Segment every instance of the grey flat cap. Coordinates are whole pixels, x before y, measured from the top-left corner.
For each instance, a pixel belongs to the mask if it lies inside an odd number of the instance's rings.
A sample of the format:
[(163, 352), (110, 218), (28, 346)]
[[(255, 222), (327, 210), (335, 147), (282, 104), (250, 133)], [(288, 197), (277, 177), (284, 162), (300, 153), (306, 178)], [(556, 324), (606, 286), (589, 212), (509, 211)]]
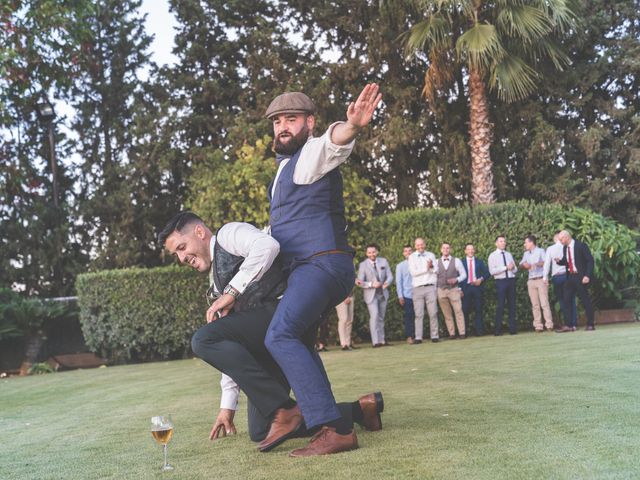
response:
[(272, 117), (282, 113), (301, 113), (314, 114), (316, 109), (316, 108), (313, 102), (308, 96), (301, 92), (287, 92), (276, 97), (270, 104), (265, 113), (265, 117), (271, 119)]

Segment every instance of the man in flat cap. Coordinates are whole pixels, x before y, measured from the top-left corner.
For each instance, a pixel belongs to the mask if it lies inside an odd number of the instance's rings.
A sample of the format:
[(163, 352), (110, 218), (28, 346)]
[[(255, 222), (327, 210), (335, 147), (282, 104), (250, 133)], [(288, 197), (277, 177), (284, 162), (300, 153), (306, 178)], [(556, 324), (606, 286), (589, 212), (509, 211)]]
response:
[[(271, 235), (280, 243), (281, 258), (289, 274), (287, 289), (277, 308), (265, 338), (265, 345), (284, 373), (294, 392), (298, 403), (295, 407), (277, 411), (270, 430), (261, 447), (272, 448), (295, 434), (302, 424), (301, 412), (307, 428), (321, 427), (308, 446), (291, 452), (291, 456), (308, 456), (334, 453), (358, 448), (357, 438), (351, 424), (340, 415), (325, 371), (319, 355), (304, 343), (302, 336), (324, 314), (348, 296), (355, 282), (353, 251), (348, 245), (344, 210), (342, 178), (338, 168), (350, 155), (358, 132), (368, 125), (381, 98), (378, 85), (369, 83), (362, 91), (357, 100), (347, 107), (347, 122), (335, 122), (321, 137), (313, 137), (315, 105), (305, 94), (298, 92), (284, 93), (272, 101), (264, 115), (274, 123), (274, 147), (279, 165), (275, 180), (269, 187)], [(220, 309), (226, 308), (234, 299), (224, 295), (217, 302)]]

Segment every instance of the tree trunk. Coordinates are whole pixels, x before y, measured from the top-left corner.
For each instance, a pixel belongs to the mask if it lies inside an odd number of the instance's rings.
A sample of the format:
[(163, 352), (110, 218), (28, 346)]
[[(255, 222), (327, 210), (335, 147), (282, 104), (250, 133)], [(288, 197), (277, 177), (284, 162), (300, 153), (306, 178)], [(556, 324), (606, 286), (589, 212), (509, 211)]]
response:
[(43, 336), (37, 333), (33, 334), (29, 334), (25, 336), (24, 359), (20, 368), (20, 376), (28, 375), (29, 370), (38, 359), (38, 355), (44, 342)]
[(490, 150), (493, 134), (493, 125), (489, 120), (488, 102), (485, 84), (479, 71), (470, 67), (469, 76), (470, 120), (469, 130), (470, 136), (472, 181), (471, 194), (473, 205), (495, 203), (495, 199), (492, 166), (492, 161), (490, 155)]

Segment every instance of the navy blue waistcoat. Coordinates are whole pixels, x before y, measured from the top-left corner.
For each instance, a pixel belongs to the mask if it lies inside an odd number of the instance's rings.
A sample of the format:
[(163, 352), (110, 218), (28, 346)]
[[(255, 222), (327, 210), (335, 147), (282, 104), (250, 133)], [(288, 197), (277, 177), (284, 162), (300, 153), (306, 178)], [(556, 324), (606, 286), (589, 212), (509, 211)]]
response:
[(268, 191), (270, 202), (270, 216), (271, 234), (280, 244), (280, 253), (286, 266), (295, 258), (304, 259), (317, 253), (333, 250), (351, 251), (347, 239), (347, 226), (344, 214), (343, 187), (342, 177), (337, 167), (316, 182), (306, 185), (296, 185), (292, 179), (302, 149), (299, 149), (291, 158), (282, 170), (278, 178), (274, 198), (271, 197), (271, 185)]

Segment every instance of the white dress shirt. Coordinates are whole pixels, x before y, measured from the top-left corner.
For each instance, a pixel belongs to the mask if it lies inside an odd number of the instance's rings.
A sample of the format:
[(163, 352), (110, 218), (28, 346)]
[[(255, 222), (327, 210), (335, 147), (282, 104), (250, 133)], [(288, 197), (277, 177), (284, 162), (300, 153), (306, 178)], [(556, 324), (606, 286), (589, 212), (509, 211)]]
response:
[(562, 243), (558, 241), (554, 244), (548, 247), (546, 251), (545, 258), (545, 262), (543, 268), (543, 278), (548, 279), (550, 272), (552, 277), (559, 274), (565, 274), (567, 271), (566, 267), (562, 265), (558, 265), (555, 261), (556, 258), (562, 259), (563, 255), (563, 247)]
[[(223, 225), (210, 242), (210, 249), (212, 261), (210, 276), (210, 283), (214, 286), (213, 273), (215, 266), (213, 262), (213, 252), (217, 237), (218, 244), (231, 254), (245, 257), (240, 269), (230, 282), (232, 286), (242, 293), (251, 282), (258, 281), (271, 266), (279, 252), (279, 243), (266, 233), (247, 223), (233, 222)], [(222, 374), (220, 382), (221, 390), (220, 408), (237, 410), (240, 389), (233, 379), (226, 374)]]
[[(489, 255), (488, 264), (489, 271), (494, 277), (496, 279), (515, 278), (516, 274), (514, 270), (508, 270), (504, 263), (506, 259), (506, 265), (512, 263), (516, 264), (510, 252), (497, 249)], [(502, 254), (504, 251), (504, 261)]]
[[(351, 153), (355, 144), (355, 139), (346, 145), (337, 145), (331, 141), (331, 134), (336, 125), (345, 122), (334, 122), (321, 137), (309, 137), (302, 149), (293, 176), (294, 183), (298, 185), (307, 185), (315, 182), (340, 165), (345, 162)], [(271, 193), (272, 199), (275, 195), (275, 191), (280, 173), (289, 161), (290, 157), (280, 161), (272, 189)]]
[(221, 247), (232, 255), (246, 257), (237, 273), (228, 283), (242, 294), (250, 283), (260, 280), (273, 263), (279, 252), (279, 244), (275, 239), (250, 224), (238, 222), (232, 222), (224, 225), (211, 239), (210, 248), (212, 262), (210, 274), (210, 282), (213, 286), (213, 274), (215, 267), (213, 260), (213, 252), (216, 239)]
[[(412, 283), (414, 288), (425, 285), (435, 285), (437, 282), (438, 263), (434, 254), (425, 250), (422, 254), (416, 251), (408, 257), (409, 270), (412, 276)], [(431, 260), (434, 267), (428, 269), (428, 261)]]
[(458, 274), (457, 281), (459, 283), (463, 282), (467, 278), (467, 274), (462, 263), (460, 259), (456, 257), (448, 256), (450, 257), (441, 257), (442, 262), (445, 270), (447, 270), (449, 267), (450, 260), (453, 259), (455, 268)]
[[(567, 247), (567, 256), (566, 260), (567, 262), (566, 269), (567, 273), (577, 273), (576, 261), (575, 256), (575, 241), (573, 238), (570, 243)], [(564, 249), (561, 257), (562, 258), (564, 254)], [(569, 258), (571, 261), (571, 266), (569, 263)]]

